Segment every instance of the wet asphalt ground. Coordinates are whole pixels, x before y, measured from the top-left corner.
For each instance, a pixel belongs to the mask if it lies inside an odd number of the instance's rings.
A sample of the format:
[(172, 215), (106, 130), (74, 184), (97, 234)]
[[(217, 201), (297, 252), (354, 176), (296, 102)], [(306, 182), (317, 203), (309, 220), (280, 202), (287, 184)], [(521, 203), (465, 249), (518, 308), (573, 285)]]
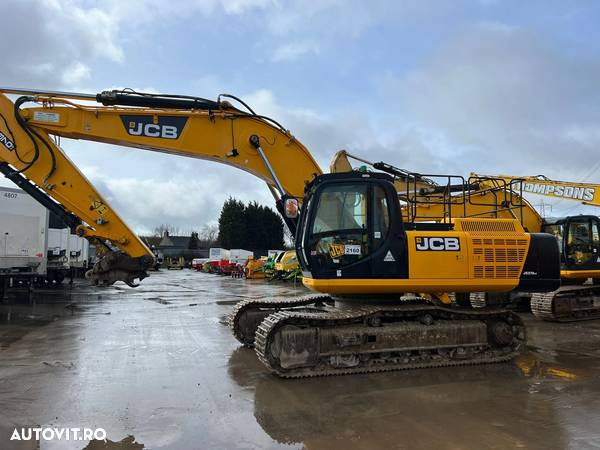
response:
[[(600, 321), (561, 324), (543, 323), (523, 313), (529, 332), (529, 350), (515, 361), (503, 364), (284, 381), (269, 374), (258, 362), (252, 350), (241, 348), (223, 322), (236, 300), (277, 295), (301, 295), (307, 292), (301, 285), (234, 279), (183, 270), (154, 273), (135, 290), (123, 285), (100, 289), (78, 283), (72, 288), (36, 292), (30, 304), (21, 292), (0, 307), (0, 449), (266, 449), (289, 448), (328, 449), (591, 449), (600, 448)], [(104, 428), (109, 442), (65, 441), (18, 442), (9, 440), (14, 428), (37, 426)]]

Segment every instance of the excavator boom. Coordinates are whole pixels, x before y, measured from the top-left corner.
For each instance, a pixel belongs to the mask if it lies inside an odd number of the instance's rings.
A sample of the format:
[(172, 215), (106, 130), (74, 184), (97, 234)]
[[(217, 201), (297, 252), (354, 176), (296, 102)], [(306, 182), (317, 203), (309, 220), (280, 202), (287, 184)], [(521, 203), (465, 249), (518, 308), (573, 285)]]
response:
[[(4, 147), (0, 153), (0, 171), (51, 208), (57, 210), (73, 224), (78, 219), (84, 223), (77, 226), (78, 234), (99, 245), (100, 252), (107, 256), (96, 269), (96, 280), (107, 283), (122, 280), (132, 284), (134, 279), (146, 276), (145, 271), (152, 263), (152, 252), (127, 225), (68, 157), (51, 136), (100, 142), (216, 161), (245, 170), (264, 180), (278, 201), (283, 197), (302, 198), (305, 181), (321, 174), (321, 170), (305, 147), (280, 125), (267, 118), (233, 108), (229, 103), (182, 96), (164, 96), (123, 91), (110, 91), (95, 95), (0, 88), (0, 142)], [(5, 94), (20, 95), (14, 102)], [(39, 106), (23, 108), (34, 103)]]

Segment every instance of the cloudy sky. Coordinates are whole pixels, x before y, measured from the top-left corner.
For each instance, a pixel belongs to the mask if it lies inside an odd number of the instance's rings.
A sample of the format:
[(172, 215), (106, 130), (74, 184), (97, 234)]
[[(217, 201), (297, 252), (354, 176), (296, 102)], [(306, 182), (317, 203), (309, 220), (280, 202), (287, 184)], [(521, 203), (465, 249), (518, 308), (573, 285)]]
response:
[[(600, 4), (595, 1), (411, 0), (385, 1), (321, 0), (317, 1), (253, 0), (2, 0), (0, 85), (91, 92), (120, 87), (214, 98), (225, 91), (242, 97), (259, 113), (270, 115), (290, 129), (308, 147), (325, 170), (334, 152), (343, 148), (374, 161), (384, 160), (402, 168), (429, 173), (508, 173), (518, 175), (543, 174), (556, 179), (600, 182)], [(216, 220), (223, 201), (230, 195), (273, 205), (264, 183), (241, 171), (212, 163), (80, 141), (62, 140), (62, 146), (124, 218), (140, 233), (165, 222), (187, 230)], [(585, 211), (575, 203), (545, 200), (547, 215)]]

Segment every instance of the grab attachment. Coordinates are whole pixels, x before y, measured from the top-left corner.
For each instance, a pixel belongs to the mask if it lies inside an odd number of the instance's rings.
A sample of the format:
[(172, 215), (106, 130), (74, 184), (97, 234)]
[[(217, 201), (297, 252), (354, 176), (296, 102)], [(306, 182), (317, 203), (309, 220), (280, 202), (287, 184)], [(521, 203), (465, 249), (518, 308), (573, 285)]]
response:
[(122, 281), (131, 287), (136, 287), (140, 284), (135, 282), (136, 278), (140, 281), (149, 276), (146, 270), (153, 265), (154, 259), (149, 255), (133, 258), (122, 252), (112, 251), (98, 261), (91, 270), (86, 272), (85, 276), (93, 285), (108, 286), (113, 284), (117, 281)]

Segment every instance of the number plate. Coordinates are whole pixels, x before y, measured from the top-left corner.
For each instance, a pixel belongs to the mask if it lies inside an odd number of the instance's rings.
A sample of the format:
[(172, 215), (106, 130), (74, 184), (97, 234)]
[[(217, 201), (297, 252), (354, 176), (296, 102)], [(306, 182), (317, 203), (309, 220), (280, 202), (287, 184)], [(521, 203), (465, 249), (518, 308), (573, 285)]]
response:
[(359, 245), (345, 245), (345, 252), (343, 252), (347, 255), (355, 255), (360, 256), (361, 254), (361, 246)]

